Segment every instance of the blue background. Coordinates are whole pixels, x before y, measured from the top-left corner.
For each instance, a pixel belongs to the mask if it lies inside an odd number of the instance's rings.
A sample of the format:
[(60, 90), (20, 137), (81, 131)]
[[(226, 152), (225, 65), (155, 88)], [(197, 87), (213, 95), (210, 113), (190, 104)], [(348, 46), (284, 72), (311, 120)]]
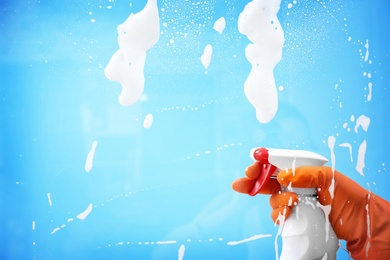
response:
[[(388, 188), (390, 159), (387, 150), (390, 145), (389, 124), (390, 93), (389, 20), (390, 5), (386, 0), (299, 1), (288, 9), (289, 1), (282, 1), (278, 17), (284, 30), (285, 42), (282, 59), (274, 70), (279, 98), (279, 112), (269, 124), (261, 124), (256, 119), (254, 109), (244, 95), (243, 86), (251, 67), (243, 54), (249, 40), (237, 31), (237, 17), (249, 1), (180, 1), (158, 0), (160, 19), (162, 34), (158, 43), (146, 54), (144, 98), (131, 107), (121, 107), (117, 101), (121, 85), (104, 78), (104, 69), (112, 55), (118, 49), (116, 25), (124, 22), (131, 12), (136, 13), (144, 7), (146, 1), (2, 1), (0, 5), (0, 259), (177, 259), (180, 245), (185, 245), (184, 259), (274, 259), (276, 238), (277, 230), (270, 218), (270, 209), (267, 196), (251, 197), (235, 193), (231, 188), (232, 181), (244, 175), (244, 169), (253, 162), (248, 156), (251, 149), (258, 146), (310, 150), (331, 158), (327, 142), (329, 136), (335, 136), (336, 168), (376, 194), (390, 201)], [(358, 148), (364, 140), (368, 143), (363, 177), (355, 170)], [(357, 119), (361, 114), (371, 118), (368, 130), (355, 132), (351, 116)], [(212, 60), (206, 74), (200, 58), (207, 43), (213, 46)], [(94, 140), (98, 141), (92, 170), (86, 174), (84, 167), (87, 155)], [(220, 16), (225, 16), (227, 24), (223, 34), (219, 34), (211, 27)], [(231, 241), (239, 241), (260, 234), (270, 236), (234, 246), (226, 245)], [(91, 202), (94, 208), (84, 222), (76, 218)], [(151, 128), (145, 129), (142, 124), (145, 116), (150, 113), (155, 117)], [(364, 61), (366, 39), (369, 44), (369, 62)], [(344, 142), (352, 145), (352, 162), (347, 148), (340, 146)], [(373, 84), (371, 102), (367, 98), (369, 81)], [(347, 253), (340, 248), (339, 259), (347, 259)], [(372, 74), (372, 78), (364, 77), (364, 72)]]

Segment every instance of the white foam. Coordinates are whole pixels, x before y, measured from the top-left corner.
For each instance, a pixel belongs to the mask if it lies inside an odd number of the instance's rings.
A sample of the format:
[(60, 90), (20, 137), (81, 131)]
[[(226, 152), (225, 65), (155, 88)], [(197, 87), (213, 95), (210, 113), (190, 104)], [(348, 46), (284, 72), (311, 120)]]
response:
[(222, 34), (226, 26), (226, 22), (224, 17), (220, 17), (219, 19), (215, 21), (213, 28), (215, 30), (220, 34)]
[(366, 49), (364, 60), (366, 63), (368, 61), (369, 57), (369, 43), (367, 39), (366, 42), (364, 46)]
[(371, 239), (371, 225), (370, 210), (370, 206), (369, 208), (371, 197), (371, 192), (369, 192), (367, 200), (366, 208), (366, 212), (367, 230), (367, 234), (369, 242), (366, 245), (366, 249), (365, 247), (366, 253), (366, 258), (368, 258), (368, 252), (371, 245), (370, 243)]
[(328, 148), (330, 149), (331, 153), (331, 158), (332, 168), (335, 169), (336, 160), (334, 151), (334, 147), (336, 142), (336, 138), (333, 136), (329, 136), (328, 139)]
[(361, 115), (356, 121), (355, 127), (354, 130), (357, 134), (358, 132), (358, 128), (361, 127), (362, 127), (362, 128), (366, 133), (370, 124), (370, 118), (364, 115)]
[(372, 87), (373, 85), (371, 81), (370, 83), (369, 81), (368, 86), (369, 91), (367, 97), (367, 101), (371, 101), (372, 97)]
[(277, 16), (280, 6), (281, 0), (254, 0), (247, 4), (238, 19), (238, 29), (240, 33), (246, 35), (252, 43), (248, 44), (245, 50), (246, 59), (251, 63), (252, 68), (244, 85), (244, 91), (247, 98), (256, 110), (256, 116), (259, 122), (264, 123), (270, 122), (276, 114), (278, 106), (278, 102), (277, 91), (273, 74), (273, 70), (282, 57), (282, 50), (284, 43), (284, 35), (283, 30)]
[(149, 114), (146, 115), (144, 120), (143, 123), (143, 127), (147, 129), (151, 127), (153, 123), (153, 115), (149, 113)]
[(85, 171), (88, 172), (92, 169), (93, 165), (93, 160), (95, 153), (95, 151), (98, 143), (95, 139), (95, 141), (93, 141), (91, 149), (88, 154), (86, 159), (85, 166)]
[(156, 244), (164, 245), (165, 244), (175, 244), (178, 242), (174, 240), (169, 240), (167, 241), (157, 241)]
[(272, 236), (271, 234), (258, 234), (260, 235), (255, 235), (249, 238), (243, 239), (244, 240), (233, 241), (227, 242), (227, 245), (232, 246), (234, 246), (240, 244), (245, 243), (256, 240), (263, 238), (269, 237), (273, 237)]
[(179, 249), (178, 252), (178, 260), (183, 260), (185, 252), (185, 246), (182, 244)]
[(329, 216), (331, 209), (331, 205), (327, 205), (325, 206), (321, 204), (317, 201), (317, 207), (321, 208), (323, 211), (325, 215), (325, 227), (326, 243), (329, 239), (330, 235), (329, 233), (331, 225), (329, 220)]
[(355, 168), (359, 173), (361, 175), (364, 177), (364, 173), (363, 170), (365, 166), (365, 157), (367, 145), (367, 143), (365, 139), (360, 145), (358, 150), (358, 154), (357, 163)]
[(61, 229), (59, 228), (61, 227), (56, 227), (56, 229), (55, 227), (51, 233), (52, 235)]
[[(285, 221), (285, 216), (286, 210), (285, 208), (282, 215), (280, 212), (276, 220), (275, 224), (275, 226), (278, 221), (279, 223), (278, 231), (277, 233), (274, 240), (275, 258), (277, 260), (279, 259), (278, 239), (279, 237), (282, 233), (284, 227)], [(297, 210), (300, 208), (296, 207)]]
[(345, 147), (349, 149), (350, 158), (351, 162), (353, 162), (352, 149), (352, 147), (350, 143), (343, 143), (338, 146), (342, 147)]
[(137, 102), (143, 93), (145, 80), (144, 75), (144, 68), (146, 56), (146, 51), (150, 49), (156, 44), (159, 39), (160, 34), (159, 15), (157, 5), (157, 0), (148, 0), (143, 10), (135, 14), (132, 13), (123, 24), (117, 25), (119, 49), (114, 53), (105, 69), (105, 76), (109, 79), (120, 83), (122, 87), (122, 91), (118, 99), (119, 103), (124, 106), (128, 106)]
[(87, 208), (86, 210), (85, 210), (81, 213), (76, 216), (76, 218), (80, 219), (81, 220), (85, 220), (87, 216), (91, 213), (93, 207), (92, 203), (90, 203)]
[(35, 221), (32, 221), (32, 230), (35, 230)]
[(207, 70), (211, 61), (212, 51), (212, 47), (209, 43), (204, 49), (204, 51), (201, 57), (201, 62), (205, 69)]
[(52, 206), (51, 194), (49, 193), (47, 193), (48, 202), (50, 207)]
[(332, 199), (334, 196), (335, 182), (334, 178), (334, 174), (336, 162), (336, 156), (335, 158), (334, 147), (336, 142), (336, 138), (333, 136), (329, 136), (328, 139), (328, 146), (331, 152), (331, 156), (332, 174), (332, 182), (328, 189), (329, 192)]

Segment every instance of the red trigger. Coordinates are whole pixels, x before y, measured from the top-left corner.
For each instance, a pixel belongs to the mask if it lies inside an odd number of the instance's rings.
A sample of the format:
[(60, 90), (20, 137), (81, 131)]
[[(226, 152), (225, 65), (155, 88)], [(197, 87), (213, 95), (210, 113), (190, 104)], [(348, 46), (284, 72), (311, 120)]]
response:
[(264, 148), (259, 148), (254, 151), (253, 156), (257, 161), (261, 163), (261, 167), (259, 176), (256, 181), (252, 188), (249, 192), (248, 194), (252, 196), (255, 196), (265, 184), (266, 184), (277, 168), (277, 167), (273, 165), (268, 162), (268, 150)]

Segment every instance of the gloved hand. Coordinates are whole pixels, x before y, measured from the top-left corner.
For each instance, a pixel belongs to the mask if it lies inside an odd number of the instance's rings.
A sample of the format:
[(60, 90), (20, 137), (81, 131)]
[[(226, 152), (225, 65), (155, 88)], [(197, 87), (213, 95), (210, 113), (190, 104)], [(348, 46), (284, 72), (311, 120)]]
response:
[[(283, 186), (288, 186), (304, 188), (317, 188), (318, 201), (323, 205), (331, 205), (329, 220), (338, 238), (346, 240), (348, 250), (354, 259), (390, 259), (390, 203), (363, 188), (354, 181), (329, 167), (323, 166), (305, 166), (278, 173), (277, 181)], [(258, 193), (265, 193), (272, 194), (270, 201), (273, 210), (271, 215), (275, 222), (279, 214), (284, 214), (286, 218), (290, 215), (293, 206), (297, 200), (297, 196), (290, 192), (281, 192), (276, 189), (274, 182), (270, 180), (272, 188), (263, 189)], [(233, 188), (237, 191), (245, 193), (245, 187), (249, 186), (253, 181), (238, 179), (233, 184)], [(252, 173), (253, 167), (249, 167), (246, 171), (247, 177), (256, 175)]]
[(276, 196), (271, 196), (270, 201), (271, 206), (273, 209), (271, 213), (271, 216), (275, 223), (280, 213), (281, 214), (286, 216), (286, 217), (290, 215), (292, 209), (291, 205), (292, 206), (298, 202), (298, 197), (295, 193), (291, 192), (285, 192), (281, 193), (281, 187), (279, 182), (275, 179), (271, 178), (264, 184), (259, 185), (258, 179), (262, 175), (268, 175), (269, 171), (274, 171), (277, 169), (270, 164), (261, 163), (256, 160), (253, 164), (248, 167), (245, 171), (246, 177), (237, 179), (233, 182), (232, 187), (235, 191), (253, 196), (257, 194), (273, 194)]

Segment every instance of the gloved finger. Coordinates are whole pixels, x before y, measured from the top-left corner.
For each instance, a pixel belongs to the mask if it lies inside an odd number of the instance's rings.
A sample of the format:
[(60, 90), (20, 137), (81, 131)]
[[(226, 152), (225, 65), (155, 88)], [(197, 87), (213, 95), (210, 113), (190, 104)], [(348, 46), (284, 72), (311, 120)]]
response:
[(278, 181), (281, 185), (286, 187), (291, 185), (292, 187), (307, 188), (315, 188), (319, 187), (319, 183), (321, 176), (319, 176), (319, 172), (320, 170), (315, 167), (297, 167), (297, 168), (279, 172), (277, 179)]
[(258, 194), (273, 194), (278, 193), (281, 189), (281, 187), (279, 183), (276, 179), (272, 178), (270, 178), (261, 188), (258, 192)]
[(240, 178), (233, 181), (232, 186), (233, 190), (234, 190), (241, 193), (248, 194), (254, 185), (256, 181), (256, 180), (243, 177), (245, 178)]
[(283, 191), (285, 192), (278, 192), (271, 195), (270, 200), (270, 204), (273, 209), (284, 207), (289, 206), (287, 207), (292, 207), (298, 204), (298, 195), (295, 193), (291, 192), (287, 192)]
[(252, 165), (248, 166), (245, 171), (246, 176), (250, 179), (258, 179), (258, 178), (262, 171), (262, 164), (259, 162), (255, 161)]
[(274, 222), (275, 223), (279, 225), (283, 222), (290, 216), (292, 209), (291, 207), (285, 206), (287, 207), (282, 207), (274, 209), (271, 213), (271, 217)]
[[(251, 179), (244, 177), (245, 178), (240, 178), (233, 181), (232, 186), (233, 190), (234, 190), (241, 193), (248, 194), (252, 189), (256, 182), (256, 180)], [(276, 179), (271, 179), (266, 183), (265, 183), (258, 192), (258, 194), (270, 194), (277, 193), (281, 189), (280, 185)]]

